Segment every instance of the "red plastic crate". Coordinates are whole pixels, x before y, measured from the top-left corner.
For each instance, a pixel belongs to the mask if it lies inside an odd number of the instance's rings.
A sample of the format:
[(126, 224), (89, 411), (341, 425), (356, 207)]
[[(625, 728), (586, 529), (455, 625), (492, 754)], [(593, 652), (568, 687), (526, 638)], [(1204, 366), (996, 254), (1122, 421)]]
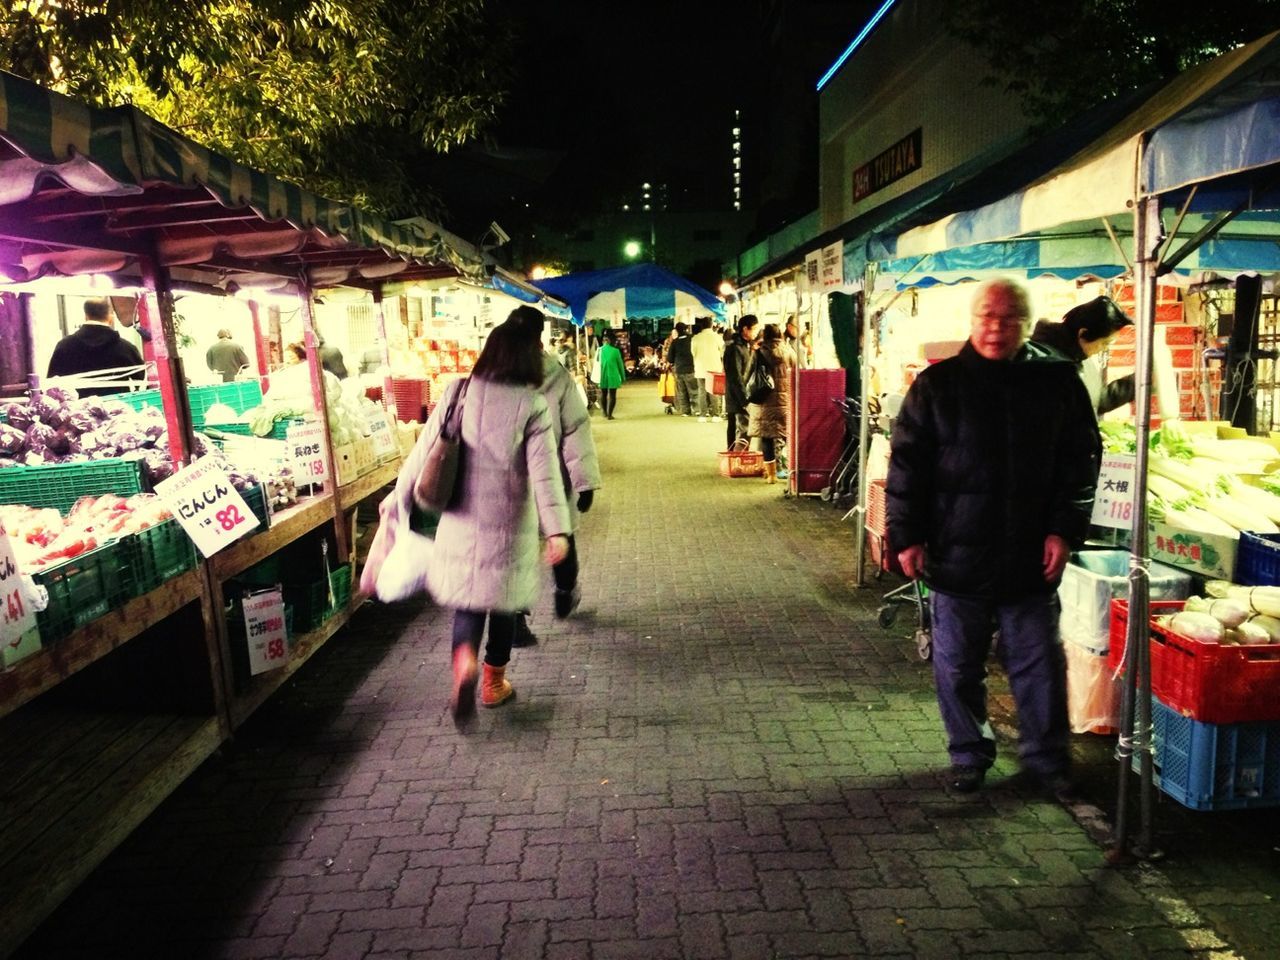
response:
[(403, 422), (416, 421), (423, 422), (423, 409), (429, 398), (429, 381), (424, 379), (392, 378), (393, 397), (397, 419)]
[[(1203, 723), (1226, 724), (1280, 720), (1280, 645), (1239, 646), (1204, 643), (1171, 632), (1153, 622), (1150, 626), (1150, 656), (1153, 693), (1164, 703), (1181, 714)], [(1128, 623), (1127, 600), (1112, 600), (1109, 665), (1113, 671), (1120, 668)], [(1152, 601), (1151, 608), (1153, 615), (1167, 614), (1182, 609), (1183, 601)]]

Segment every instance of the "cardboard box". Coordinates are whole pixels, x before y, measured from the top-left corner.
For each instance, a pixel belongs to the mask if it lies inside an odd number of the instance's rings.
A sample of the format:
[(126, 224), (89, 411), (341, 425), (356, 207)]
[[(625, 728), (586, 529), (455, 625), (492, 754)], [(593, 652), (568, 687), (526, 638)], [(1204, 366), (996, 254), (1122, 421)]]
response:
[(337, 486), (344, 486), (356, 480), (359, 474), (356, 468), (355, 453), (351, 443), (333, 448), (334, 462), (333, 466), (336, 474)]
[(378, 459), (374, 442), (370, 437), (358, 437), (351, 442), (356, 475), (361, 476), (375, 469), (378, 465)]
[(1230, 580), (1234, 577), (1238, 542), (1236, 538), (1215, 534), (1189, 531), (1152, 521), (1149, 525), (1148, 551), (1152, 560), (1211, 578)]

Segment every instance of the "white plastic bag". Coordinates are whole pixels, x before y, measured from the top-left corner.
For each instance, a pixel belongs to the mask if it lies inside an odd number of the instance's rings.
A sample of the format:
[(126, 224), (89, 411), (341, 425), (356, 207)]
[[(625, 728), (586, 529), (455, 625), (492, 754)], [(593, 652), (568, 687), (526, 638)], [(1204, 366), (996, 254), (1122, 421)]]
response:
[(375, 595), (383, 602), (392, 602), (408, 598), (426, 592), (426, 575), (433, 556), (434, 544), (432, 540), (412, 530), (402, 515), (393, 493), (380, 504), (380, 525), (361, 576), (360, 586), (363, 593)]

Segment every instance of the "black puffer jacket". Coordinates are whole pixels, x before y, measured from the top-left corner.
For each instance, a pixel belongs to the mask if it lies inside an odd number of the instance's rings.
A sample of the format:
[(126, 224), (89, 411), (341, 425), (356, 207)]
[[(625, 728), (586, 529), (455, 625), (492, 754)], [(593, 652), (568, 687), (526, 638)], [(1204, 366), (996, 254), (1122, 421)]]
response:
[(749, 405), (745, 390), (745, 384), (751, 371), (753, 360), (753, 346), (740, 335), (735, 335), (725, 350), (723, 360), (725, 375), (725, 407), (726, 413), (746, 412)]
[(1133, 401), (1135, 393), (1135, 383), (1133, 374), (1105, 383), (1101, 379), (1102, 374), (1097, 368), (1087, 369), (1084, 365), (1087, 359), (1078, 341), (1068, 327), (1062, 322), (1038, 321), (1031, 337), (1031, 349), (1043, 352), (1052, 352), (1074, 364), (1086, 387), (1093, 405), (1099, 416)]
[(894, 552), (915, 544), (926, 544), (925, 582), (932, 588), (951, 595), (1009, 601), (1056, 589), (1043, 578), (1044, 538), (1054, 533), (1074, 544), (1083, 539), (1088, 526), (1101, 451), (1099, 435), (1089, 400), (1072, 364), (1022, 348), (1012, 361), (988, 361), (966, 343), (959, 355), (924, 370), (909, 391), (893, 428), (888, 482), (888, 537)]

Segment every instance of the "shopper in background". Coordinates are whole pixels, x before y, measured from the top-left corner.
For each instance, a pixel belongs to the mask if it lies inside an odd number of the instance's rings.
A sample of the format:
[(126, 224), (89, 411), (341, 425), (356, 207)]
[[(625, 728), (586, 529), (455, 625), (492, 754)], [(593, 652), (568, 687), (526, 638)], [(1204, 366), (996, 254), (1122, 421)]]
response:
[(687, 324), (677, 321), (673, 330), (673, 337), (666, 351), (666, 360), (675, 378), (675, 411), (679, 416), (691, 416), (699, 394), (699, 389), (692, 352), (691, 341)]
[(539, 588), (539, 527), (546, 537), (545, 561), (555, 566), (567, 558), (572, 527), (550, 413), (541, 392), (545, 368), (540, 344), (515, 322), (507, 321), (490, 332), (470, 377), (450, 383), (401, 471), (394, 493), (402, 516), (409, 516), (413, 507), (413, 490), (430, 450), (441, 432), (443, 418), (455, 401), (464, 452), (454, 503), (441, 514), (436, 534), (433, 562), (427, 572), (427, 589), (437, 604), (454, 610), (452, 650), (453, 674), (452, 713), (459, 720), (474, 713), (479, 645), (488, 622), (480, 700), (487, 707), (499, 706), (514, 694), (505, 676), (519, 611), (530, 609)]
[(758, 321), (755, 315), (747, 314), (738, 319), (734, 336), (725, 349), (723, 357), (725, 376), (725, 410), (727, 422), (727, 448), (732, 448), (737, 439), (747, 439), (749, 435), (749, 414), (745, 386), (751, 367)]
[(1031, 337), (1031, 345), (1073, 363), (1085, 385), (1096, 412), (1099, 416), (1133, 401), (1135, 389), (1133, 373), (1106, 384), (1104, 370), (1099, 362), (1099, 356), (1123, 328), (1132, 325), (1132, 320), (1109, 298), (1101, 296), (1068, 311), (1060, 322), (1039, 321)]
[(617, 401), (617, 390), (626, 379), (625, 366), (621, 352), (617, 346), (617, 336), (615, 331), (611, 330), (605, 334), (605, 341), (599, 347), (599, 362), (600, 372), (599, 385), (601, 392), (601, 405), (606, 419), (613, 420)]
[(778, 480), (778, 444), (785, 441), (792, 396), (792, 385), (796, 361), (795, 353), (783, 338), (783, 334), (775, 324), (767, 324), (763, 328), (760, 344), (755, 353), (755, 363), (764, 364), (774, 381), (774, 389), (763, 402), (748, 404), (749, 418), (748, 436), (759, 439), (764, 460), (765, 480), (772, 485)]
[(576, 365), (576, 345), (572, 334), (566, 333), (559, 341), (556, 353), (560, 363), (572, 374), (577, 372)]
[(719, 396), (712, 392), (714, 374), (723, 372), (724, 339), (713, 327), (711, 317), (700, 317), (695, 320), (694, 333), (691, 339), (691, 351), (694, 363), (694, 372), (698, 385), (699, 413), (698, 420), (703, 423), (709, 419), (719, 423), (721, 405)]
[(346, 379), (349, 374), (341, 351), (338, 347), (327, 344), (322, 336), (317, 335), (317, 352), (322, 368), (340, 379)]
[(958, 355), (924, 369), (912, 384), (893, 427), (887, 488), (888, 538), (907, 577), (923, 579), (931, 591), (933, 671), (951, 761), (950, 786), (961, 793), (979, 790), (997, 752), (988, 714), (984, 668), (995, 630), (999, 629), (998, 653), (1012, 688), (1020, 728), (1019, 754), (1025, 778), (1065, 800), (1070, 793), (1065, 661), (1059, 640), (1057, 587), (1072, 547), (1087, 533), (1101, 450), (1098, 430), (1085, 389), (1071, 364), (1025, 347), (1030, 314), (1026, 290), (1010, 280), (994, 280), (979, 285), (971, 306), (971, 336)]
[(305, 347), (300, 343), (291, 343), (286, 346), (283, 358), (285, 365), (292, 365), (305, 362), (307, 358)]
[[(109, 379), (143, 379), (142, 357), (135, 347), (123, 340), (114, 326), (109, 302), (103, 299), (91, 299), (83, 302), (84, 320), (78, 329), (60, 340), (53, 350), (47, 373), (49, 377), (74, 376), (126, 368), (139, 369), (114, 375)], [(127, 391), (128, 386), (113, 386), (76, 388), (81, 396), (105, 396)]]
[(231, 339), (231, 332), (224, 327), (217, 332), (218, 339), (206, 352), (206, 362), (209, 369), (221, 375), (223, 382), (232, 382), (240, 372), (249, 365), (249, 359), (242, 347)]
[[(571, 375), (552, 354), (544, 354), (544, 375), (541, 392), (547, 403), (572, 525), (565, 558), (554, 565), (552, 571), (555, 588), (554, 607), (556, 616), (562, 619), (571, 615), (580, 602), (579, 565), (575, 536), (579, 515), (591, 509), (595, 492), (603, 485), (588, 414), (581, 394)], [(520, 306), (510, 314), (507, 322), (517, 324), (524, 336), (540, 346), (545, 316), (532, 306)], [(517, 619), (515, 646), (530, 646), (537, 642), (523, 612)]]

